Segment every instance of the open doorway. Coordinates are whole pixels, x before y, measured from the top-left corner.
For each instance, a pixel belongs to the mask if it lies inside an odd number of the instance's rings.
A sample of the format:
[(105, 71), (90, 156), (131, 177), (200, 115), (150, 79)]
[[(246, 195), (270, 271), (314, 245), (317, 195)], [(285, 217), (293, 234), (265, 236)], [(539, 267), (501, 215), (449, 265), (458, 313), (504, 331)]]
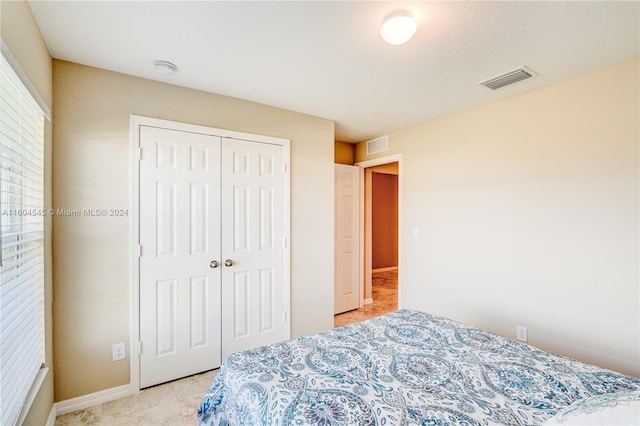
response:
[(375, 311), (384, 313), (397, 310), (398, 238), (398, 162), (377, 166), (365, 170), (365, 175), (371, 179), (371, 202), (365, 202), (371, 212), (371, 232), (366, 234), (371, 239), (371, 299), (365, 301), (374, 304)]
[(361, 169), (361, 215), (363, 222), (361, 242), (363, 264), (362, 297), (362, 306), (358, 309), (334, 316), (334, 326), (336, 327), (367, 319), (397, 310), (399, 306), (399, 252), (400, 160), (399, 155), (357, 164)]

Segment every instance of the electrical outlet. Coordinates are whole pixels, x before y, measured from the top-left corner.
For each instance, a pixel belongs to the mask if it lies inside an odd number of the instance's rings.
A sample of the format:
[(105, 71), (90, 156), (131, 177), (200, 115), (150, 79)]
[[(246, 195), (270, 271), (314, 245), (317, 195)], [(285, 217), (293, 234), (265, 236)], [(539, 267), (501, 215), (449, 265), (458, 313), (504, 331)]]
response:
[(121, 343), (116, 343), (112, 345), (112, 359), (113, 361), (117, 361), (125, 359), (125, 343), (123, 342), (119, 342)]
[(516, 329), (516, 336), (517, 340), (521, 341), (526, 343), (528, 340), (528, 331), (527, 327), (521, 326), (517, 326)]

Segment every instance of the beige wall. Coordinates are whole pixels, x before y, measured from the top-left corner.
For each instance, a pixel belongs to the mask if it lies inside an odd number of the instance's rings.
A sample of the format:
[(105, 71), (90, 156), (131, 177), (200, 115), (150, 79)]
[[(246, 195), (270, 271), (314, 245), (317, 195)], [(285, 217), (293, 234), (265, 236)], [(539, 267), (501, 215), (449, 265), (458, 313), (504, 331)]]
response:
[[(30, 9), (25, 1), (0, 1), (0, 36), (40, 96), (51, 109), (52, 106), (52, 61)], [(53, 372), (52, 307), (51, 238), (51, 217), (45, 217), (45, 355), (45, 362), (50, 370), (24, 422), (28, 425), (41, 425), (45, 423), (52, 407), (54, 397)], [(50, 122), (45, 121), (44, 168), (45, 177), (44, 190), (44, 207), (51, 207), (51, 156), (52, 126)]]
[(340, 142), (336, 141), (334, 149), (334, 162), (340, 164), (353, 165), (355, 161), (355, 144)]
[[(402, 307), (417, 308), (478, 326), (514, 338), (516, 325), (528, 326), (530, 344), (627, 373), (640, 376), (639, 281), (639, 59), (635, 59), (528, 93), (389, 134), (389, 150), (385, 155), (402, 153), (400, 295)], [(364, 144), (358, 144), (356, 160), (367, 160)], [(420, 239), (411, 239), (412, 226), (420, 229)]]
[[(54, 104), (56, 111), (56, 124), (54, 130), (54, 208), (78, 209), (87, 208), (130, 208), (130, 160), (129, 121), (132, 114), (291, 139), (291, 288), (292, 337), (333, 328), (333, 194), (334, 126), (332, 121), (240, 100), (206, 93), (56, 60), (54, 64)], [(56, 400), (63, 400), (129, 383), (129, 295), (130, 287), (129, 218), (61, 217), (54, 218), (54, 314), (55, 322)], [(111, 362), (111, 344), (121, 341), (127, 342), (127, 361)]]

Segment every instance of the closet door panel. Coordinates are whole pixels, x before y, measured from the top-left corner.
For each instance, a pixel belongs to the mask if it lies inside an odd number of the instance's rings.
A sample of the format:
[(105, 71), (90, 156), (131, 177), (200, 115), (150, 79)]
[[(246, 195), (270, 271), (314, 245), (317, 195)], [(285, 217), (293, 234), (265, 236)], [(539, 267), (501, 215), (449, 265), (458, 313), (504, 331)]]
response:
[[(285, 335), (285, 278), (284, 274), (285, 258), (285, 155), (283, 146), (235, 139), (222, 139), (222, 255), (232, 263), (223, 267), (223, 305), (222, 309), (223, 323), (223, 357), (236, 351), (281, 341)], [(242, 282), (242, 291), (238, 290), (238, 282)]]
[(209, 267), (212, 260), (220, 260), (220, 137), (152, 127), (140, 126), (140, 145), (143, 153), (140, 162), (140, 242), (143, 250), (140, 259), (140, 338), (142, 349), (140, 357), (140, 387), (146, 387), (216, 368), (221, 364), (221, 270)]

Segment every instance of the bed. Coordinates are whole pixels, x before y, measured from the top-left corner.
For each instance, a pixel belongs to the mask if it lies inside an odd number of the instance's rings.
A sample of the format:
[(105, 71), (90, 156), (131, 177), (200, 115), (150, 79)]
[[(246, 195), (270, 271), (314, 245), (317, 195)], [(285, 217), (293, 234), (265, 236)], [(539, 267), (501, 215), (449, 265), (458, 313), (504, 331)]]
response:
[[(640, 379), (569, 359), (444, 318), (417, 311), (401, 310), (376, 318), (317, 334), (233, 354), (226, 359), (198, 408), (197, 418), (201, 425), (388, 425), (415, 424), (442, 425), (510, 425), (569, 424), (572, 416), (602, 413), (603, 408), (625, 408), (632, 424), (640, 424)], [(618, 418), (613, 424), (621, 424), (628, 419)]]

